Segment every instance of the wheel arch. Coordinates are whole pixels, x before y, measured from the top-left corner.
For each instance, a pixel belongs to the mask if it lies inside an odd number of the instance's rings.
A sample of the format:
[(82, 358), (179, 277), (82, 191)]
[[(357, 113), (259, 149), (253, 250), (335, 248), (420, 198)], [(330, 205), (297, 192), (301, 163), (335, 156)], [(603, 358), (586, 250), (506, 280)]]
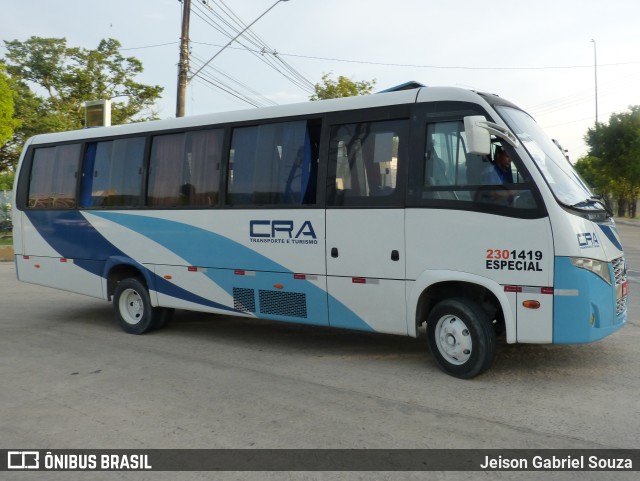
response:
[(408, 297), (408, 314), (413, 313), (414, 318), (409, 320), (408, 327), (415, 330), (408, 335), (416, 337), (420, 325), (426, 322), (430, 312), (438, 301), (446, 298), (463, 297), (472, 299), (491, 314), (493, 314), (492, 318), (504, 323), (504, 328), (508, 344), (516, 341), (516, 321), (514, 313), (502, 286), (491, 279), (468, 273), (453, 271), (425, 271), (413, 284)]
[[(125, 257), (110, 257), (105, 264), (105, 272), (103, 277), (106, 279), (106, 284), (107, 300), (111, 301), (118, 283), (123, 279), (133, 277), (138, 278), (144, 283), (147, 290), (151, 293), (153, 289), (153, 280), (149, 270), (140, 264), (129, 258)], [(156, 306), (154, 296), (151, 296), (152, 305)]]

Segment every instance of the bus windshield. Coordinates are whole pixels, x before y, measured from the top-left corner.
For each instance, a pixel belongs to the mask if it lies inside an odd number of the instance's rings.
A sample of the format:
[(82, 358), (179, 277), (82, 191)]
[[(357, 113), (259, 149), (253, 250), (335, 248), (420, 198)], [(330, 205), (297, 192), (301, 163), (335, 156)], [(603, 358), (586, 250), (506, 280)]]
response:
[(525, 147), (546, 179), (557, 199), (564, 205), (578, 207), (585, 207), (591, 203), (597, 203), (593, 194), (561, 151), (531, 117), (523, 111), (508, 106), (495, 106), (496, 109)]

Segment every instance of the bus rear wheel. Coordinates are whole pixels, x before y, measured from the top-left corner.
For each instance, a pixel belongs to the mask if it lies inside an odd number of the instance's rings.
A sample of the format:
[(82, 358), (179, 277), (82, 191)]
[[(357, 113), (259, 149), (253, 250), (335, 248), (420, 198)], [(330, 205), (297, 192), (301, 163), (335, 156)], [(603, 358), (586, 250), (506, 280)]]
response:
[(457, 378), (468, 379), (476, 376), (487, 370), (492, 364), (496, 354), (496, 334), (487, 314), (476, 302), (465, 298), (451, 298), (439, 302), (430, 312), (427, 322), (428, 341), (433, 355), (440, 369)]
[(173, 313), (173, 309), (157, 307), (152, 307), (149, 294), (147, 289), (143, 282), (137, 278), (129, 278), (121, 280), (116, 287), (113, 299), (113, 303), (116, 319), (120, 326), (125, 332), (133, 334), (142, 334), (152, 330), (161, 328), (168, 322)]

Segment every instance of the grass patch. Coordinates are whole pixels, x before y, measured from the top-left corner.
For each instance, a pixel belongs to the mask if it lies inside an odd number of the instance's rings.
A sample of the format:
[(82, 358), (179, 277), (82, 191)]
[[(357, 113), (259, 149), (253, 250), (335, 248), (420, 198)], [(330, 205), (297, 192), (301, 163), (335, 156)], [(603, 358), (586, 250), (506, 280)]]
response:
[(13, 245), (13, 240), (12, 236), (3, 236), (1, 237), (0, 238), (0, 246), (9, 246)]

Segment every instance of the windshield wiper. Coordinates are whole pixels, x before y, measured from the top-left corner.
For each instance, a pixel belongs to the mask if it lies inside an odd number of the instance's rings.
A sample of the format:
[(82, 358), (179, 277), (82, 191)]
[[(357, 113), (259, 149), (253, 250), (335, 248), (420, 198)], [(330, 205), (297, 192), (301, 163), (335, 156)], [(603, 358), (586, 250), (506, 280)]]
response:
[(613, 212), (608, 203), (604, 198), (602, 195), (598, 194), (599, 195), (594, 195), (590, 197), (591, 202), (592, 201), (599, 202), (604, 208), (604, 209), (610, 217), (614, 217), (614, 216)]
[(596, 204), (600, 205), (605, 212), (606, 212), (609, 217), (613, 217), (613, 213), (607, 202), (605, 200), (601, 195), (593, 195), (589, 197), (589, 198), (572, 205), (572, 207), (577, 208), (584, 208), (590, 206), (588, 205)]

